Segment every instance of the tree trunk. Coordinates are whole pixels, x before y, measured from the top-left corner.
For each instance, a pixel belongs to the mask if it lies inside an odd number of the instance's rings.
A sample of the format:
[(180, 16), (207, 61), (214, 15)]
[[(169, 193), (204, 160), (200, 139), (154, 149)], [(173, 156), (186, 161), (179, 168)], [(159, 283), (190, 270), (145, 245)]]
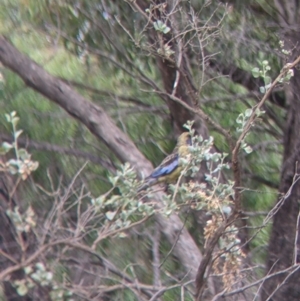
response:
[[(269, 245), (266, 269), (267, 274), (278, 272), (293, 266), (300, 262), (300, 256), (299, 249), (300, 245), (299, 236), (299, 230), (300, 230), (298, 218), (299, 212), (300, 188), (300, 183), (297, 178), (300, 172), (300, 137), (299, 133), (300, 125), (300, 96), (299, 92), (300, 82), (300, 71), (295, 68), (295, 73), (289, 84), (286, 88), (286, 98), (289, 106), (284, 140), (284, 153), (280, 186), (280, 196), (278, 200), (277, 207), (283, 200), (283, 203), (274, 217), (273, 225)], [(296, 301), (300, 300), (300, 287), (299, 283), (300, 275), (300, 269), (295, 266), (295, 268), (274, 277), (264, 283), (262, 294), (262, 300), (283, 301)], [(285, 37), (285, 49), (289, 50), (293, 49), (290, 61), (300, 54), (300, 50), (298, 37), (292, 29), (293, 27), (291, 22), (295, 21), (290, 15), (285, 17), (282, 13), (282, 7), (278, 7), (278, 13), (281, 17), (281, 25), (285, 22), (290, 24), (289, 29), (286, 27), (284, 31)], [(290, 11), (291, 7), (286, 7), (286, 14), (297, 12), (296, 6)], [(292, 1), (286, 1), (278, 6), (292, 4)], [(288, 34), (285, 30), (289, 30)]]

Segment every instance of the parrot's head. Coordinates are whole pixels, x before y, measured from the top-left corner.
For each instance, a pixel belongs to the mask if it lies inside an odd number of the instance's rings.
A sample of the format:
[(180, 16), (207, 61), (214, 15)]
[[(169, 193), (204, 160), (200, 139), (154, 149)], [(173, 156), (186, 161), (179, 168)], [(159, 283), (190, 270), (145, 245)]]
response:
[(192, 140), (189, 132), (185, 132), (181, 134), (178, 138), (177, 146), (179, 147), (187, 145), (192, 145)]

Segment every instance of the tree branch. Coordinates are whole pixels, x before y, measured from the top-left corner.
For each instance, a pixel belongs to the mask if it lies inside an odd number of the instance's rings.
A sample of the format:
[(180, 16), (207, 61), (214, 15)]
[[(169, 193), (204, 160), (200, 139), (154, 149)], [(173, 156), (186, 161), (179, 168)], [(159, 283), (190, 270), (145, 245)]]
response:
[[(113, 173), (116, 169), (114, 165), (100, 157), (94, 155), (80, 150), (74, 149), (69, 148), (45, 142), (38, 142), (25, 138), (19, 137), (18, 139), (18, 143), (20, 147), (27, 148), (36, 150), (40, 150), (52, 152), (69, 155), (82, 158), (96, 164), (100, 165), (109, 170)], [(4, 134), (0, 134), (0, 140), (5, 141), (7, 141), (11, 143), (15, 140), (9, 135)]]
[[(141, 153), (130, 139), (116, 126), (114, 122), (101, 107), (90, 102), (83, 97), (66, 84), (48, 73), (40, 66), (25, 55), (21, 53), (2, 36), (0, 36), (0, 62), (21, 77), (27, 85), (46, 97), (51, 101), (57, 104), (67, 112), (86, 126), (93, 135), (105, 143), (115, 154), (122, 162), (129, 162), (138, 172), (139, 176), (151, 174), (152, 169), (151, 164)], [(189, 273), (188, 275), (190, 279), (196, 278), (197, 268), (202, 257), (200, 252), (193, 239), (184, 227), (174, 249), (175, 255), (179, 257), (182, 264)], [(176, 233), (183, 228), (183, 224), (177, 215), (171, 215), (168, 219), (158, 213), (155, 217), (162, 231), (172, 246), (177, 236)], [(154, 197), (159, 201), (162, 195), (158, 193)]]

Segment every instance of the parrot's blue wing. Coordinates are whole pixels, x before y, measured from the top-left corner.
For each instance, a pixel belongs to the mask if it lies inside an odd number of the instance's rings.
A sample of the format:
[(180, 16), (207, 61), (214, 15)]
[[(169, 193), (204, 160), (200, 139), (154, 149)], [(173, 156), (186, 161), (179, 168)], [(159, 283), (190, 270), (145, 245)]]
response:
[(179, 158), (178, 154), (172, 154), (165, 159), (160, 166), (157, 167), (149, 177), (150, 178), (158, 178), (167, 175), (171, 174), (178, 166), (179, 164)]
[(146, 189), (152, 186), (160, 183), (164, 183), (168, 184), (173, 183), (180, 177), (183, 167), (180, 163), (180, 158), (183, 158), (189, 154), (189, 145), (192, 145), (192, 140), (190, 134), (187, 132), (183, 132), (178, 138), (176, 146), (172, 153), (164, 159), (162, 163), (146, 178), (144, 183), (137, 189), (138, 192)]

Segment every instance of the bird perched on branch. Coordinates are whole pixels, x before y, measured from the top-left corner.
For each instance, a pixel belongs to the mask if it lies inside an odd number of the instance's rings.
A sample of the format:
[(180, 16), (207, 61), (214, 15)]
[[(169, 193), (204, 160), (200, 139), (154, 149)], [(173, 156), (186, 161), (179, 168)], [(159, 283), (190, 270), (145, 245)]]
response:
[(183, 132), (178, 138), (176, 146), (171, 154), (165, 158), (159, 166), (155, 168), (153, 172), (145, 179), (145, 183), (139, 187), (138, 192), (146, 189), (149, 187), (159, 183), (166, 183), (168, 184), (176, 181), (180, 175), (183, 168), (180, 162), (180, 158), (186, 157), (189, 153), (189, 147), (191, 144), (191, 135), (187, 132)]

